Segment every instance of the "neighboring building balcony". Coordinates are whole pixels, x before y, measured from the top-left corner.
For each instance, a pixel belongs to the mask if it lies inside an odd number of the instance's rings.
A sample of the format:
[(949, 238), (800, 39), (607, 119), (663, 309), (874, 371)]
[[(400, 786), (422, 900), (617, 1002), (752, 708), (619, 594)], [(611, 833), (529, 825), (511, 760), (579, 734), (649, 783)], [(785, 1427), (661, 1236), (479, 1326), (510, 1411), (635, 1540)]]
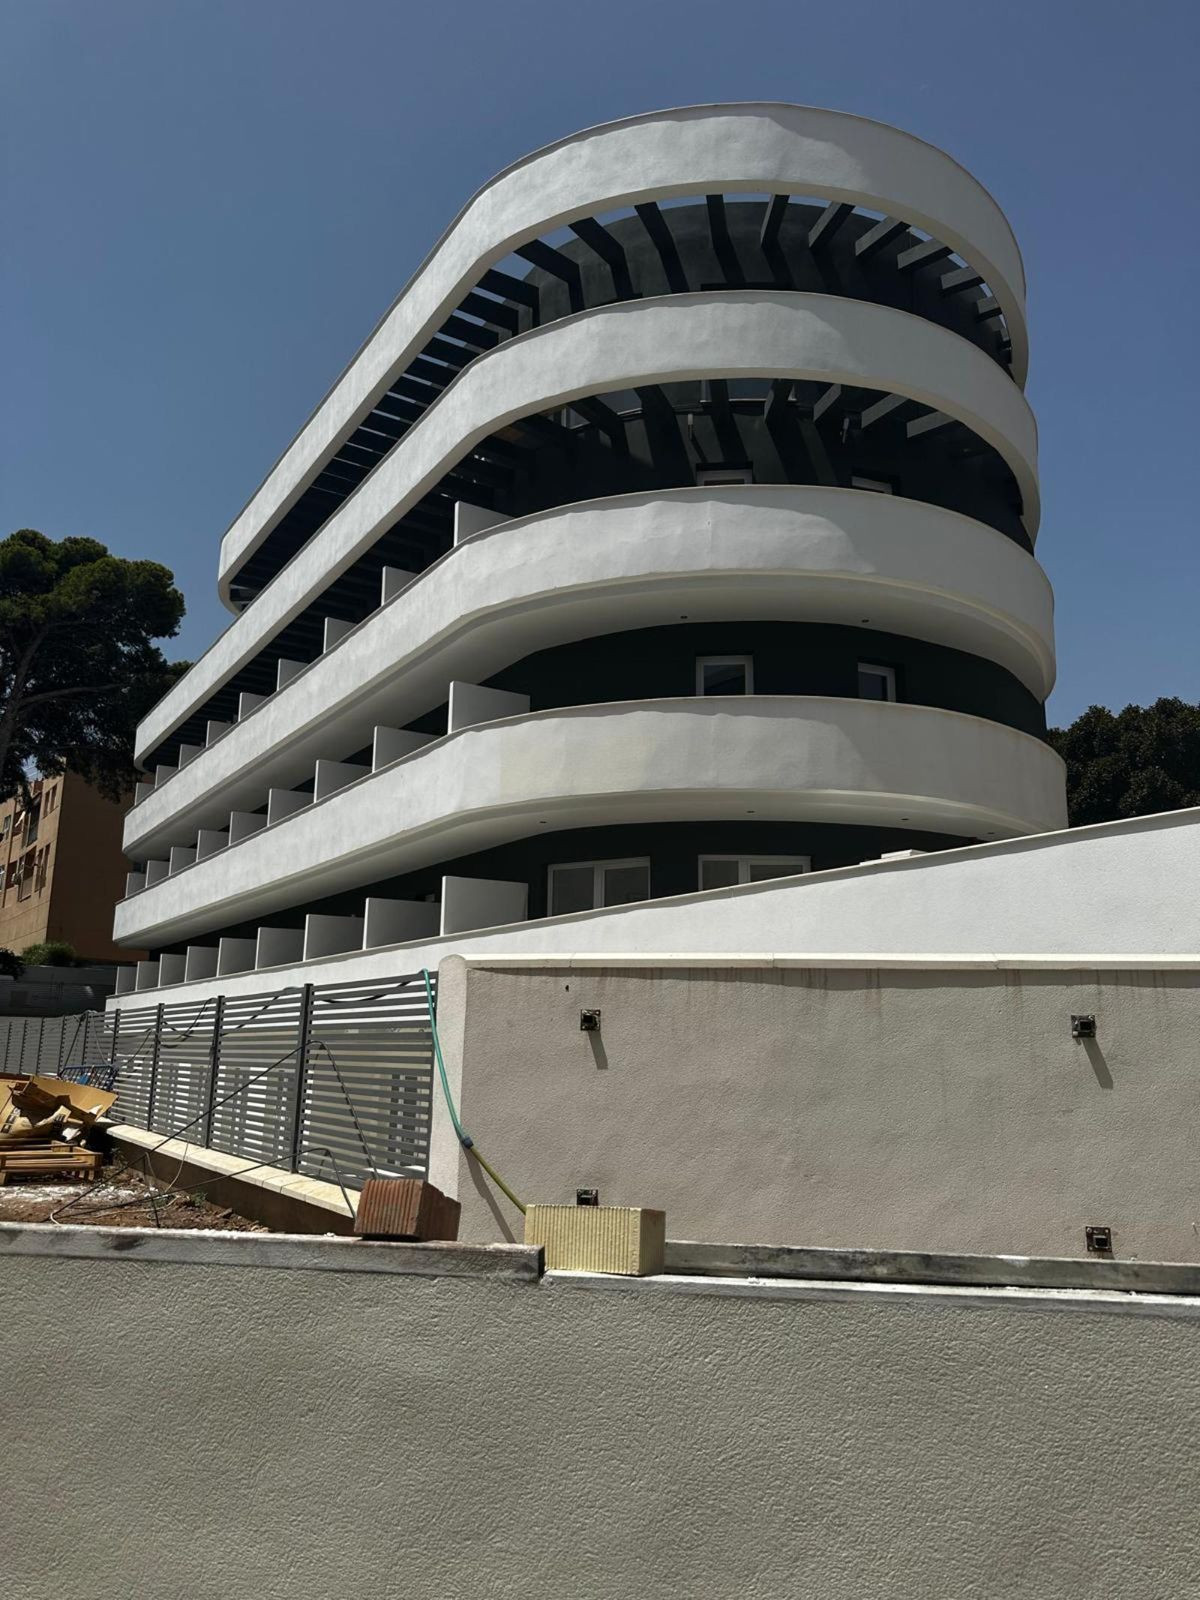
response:
[[(1016, 383), (1023, 383), (1026, 365), (1023, 268), (1009, 224), (986, 190), (950, 157), (906, 133), (848, 114), (776, 103), (684, 108), (642, 116), (585, 131), (529, 156), (492, 180), (464, 209), (230, 530), (221, 549), (221, 592), (229, 605), (240, 573), (291, 515), (299, 518), (293, 539), (254, 582), (260, 586), (328, 513), (322, 510), (353, 490), (369, 466), (369, 451), (355, 435), (359, 425), (393, 386), (420, 413), (446, 383), (506, 335), (538, 319), (538, 295), (523, 265), (518, 277), (501, 269), (512, 253), (571, 284), (571, 308), (592, 303), (580, 290), (580, 266), (544, 241), (568, 225), (611, 277), (610, 294), (621, 300), (648, 293), (629, 279), (623, 247), (602, 219), (633, 206), (662, 259), (664, 281), (689, 283), (669, 230), (670, 205), (688, 196), (707, 200), (712, 236), (708, 249), (730, 268), (719, 275), (731, 289), (763, 277), (787, 287), (789, 274), (772, 252), (793, 195), (827, 203), (805, 235), (813, 250), (826, 248), (840, 229), (853, 233), (853, 261), (885, 261), (911, 283), (930, 273), (935, 299), (967, 295), (975, 322), (1004, 328)], [(744, 269), (729, 244), (722, 196), (765, 195), (757, 258)], [(320, 490), (310, 506), (304, 501), (319, 478)], [(856, 230), (845, 228), (857, 206)]]
[(958, 335), (904, 311), (826, 295), (748, 290), (634, 301), (592, 310), (519, 336), (476, 360), (267, 587), (144, 721), (138, 735), (138, 759), (150, 754), (344, 574), (481, 442), (516, 421), (604, 392), (707, 378), (815, 382), (881, 391), (887, 397), (914, 402), (931, 420), (948, 419), (965, 427), (1010, 472), (1030, 541), (1037, 530), (1036, 427), (1022, 393), (984, 351)]
[(923, 706), (859, 700), (748, 695), (739, 699), (662, 700), (587, 706), (477, 722), (364, 775), (332, 774), (340, 786), (273, 822), (259, 818), (245, 837), (168, 875), (160, 874), (117, 906), (116, 938), (160, 946), (416, 868), (550, 829), (668, 820), (830, 821), (921, 830), (967, 838), (1001, 838), (1064, 827), (1062, 761), (1035, 737), (980, 718)]
[(357, 627), (331, 640), (329, 649), (229, 727), (215, 727), (211, 746), (193, 750), (184, 766), (143, 792), (125, 823), (125, 850), (138, 859), (197, 844), (197, 830), (227, 830), (231, 811), (259, 809), (272, 789), (287, 790), (312, 778), (317, 760), (342, 759), (445, 702), (451, 681), (481, 682), (521, 658), (565, 642), (662, 624), (747, 619), (850, 624), (947, 646), (998, 664), (1043, 701), (1054, 683), (1052, 597), (1037, 561), (998, 531), (960, 514), (898, 496), (815, 486), (743, 484), (620, 496), (518, 518), (471, 535)]

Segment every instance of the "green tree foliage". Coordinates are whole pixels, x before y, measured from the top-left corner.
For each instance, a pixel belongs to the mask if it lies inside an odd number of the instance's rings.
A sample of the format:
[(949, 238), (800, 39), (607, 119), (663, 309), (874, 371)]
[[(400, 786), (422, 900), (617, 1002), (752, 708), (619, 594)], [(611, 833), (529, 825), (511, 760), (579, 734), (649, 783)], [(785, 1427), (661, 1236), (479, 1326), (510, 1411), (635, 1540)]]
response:
[(25, 966), (73, 966), (79, 963), (75, 948), (68, 941), (50, 940), (33, 944), (22, 950), (20, 958)]
[(48, 776), (70, 767), (112, 797), (120, 795), (134, 780), (132, 753), (135, 725), (181, 673), (185, 664), (169, 664), (153, 641), (175, 635), (185, 606), (169, 570), (156, 562), (127, 560), (113, 556), (103, 544), (88, 538), (67, 538), (57, 542), (27, 528), (0, 541), (0, 799), (19, 791), (31, 769)]
[(0, 948), (0, 977), (19, 978), (23, 975), (25, 969), (24, 962), (9, 948)]
[(1068, 808), (1071, 825), (1077, 826), (1200, 805), (1200, 704), (1190, 704), (1178, 698), (1161, 698), (1148, 707), (1130, 705), (1116, 715), (1104, 707), (1092, 706), (1066, 729), (1050, 729), (1049, 741), (1066, 762)]

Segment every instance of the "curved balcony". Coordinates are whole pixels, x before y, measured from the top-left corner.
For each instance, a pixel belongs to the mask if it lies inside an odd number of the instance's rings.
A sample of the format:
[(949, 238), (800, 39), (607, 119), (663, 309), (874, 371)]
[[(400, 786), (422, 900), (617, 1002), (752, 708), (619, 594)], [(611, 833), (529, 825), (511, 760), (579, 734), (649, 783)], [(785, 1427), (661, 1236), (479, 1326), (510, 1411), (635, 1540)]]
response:
[(806, 196), (897, 216), (951, 248), (987, 282), (1010, 329), (1014, 377), (1023, 383), (1027, 360), (1023, 267), (1009, 224), (988, 192), (947, 154), (900, 130), (848, 114), (784, 104), (752, 103), (666, 110), (583, 131), (525, 158), (493, 179), (467, 204), (226, 535), (221, 549), (221, 595), (229, 605), (232, 577), (367, 413), (491, 267), (513, 251), (571, 221), (647, 202), (714, 193)]
[(642, 821), (739, 819), (859, 823), (985, 838), (1016, 836), (1065, 826), (1062, 762), (1038, 739), (981, 719), (919, 706), (824, 698), (750, 698), (643, 701), (537, 713), (470, 727), (430, 745), (132, 896), (117, 906), (115, 934), (120, 942), (156, 945), (525, 836), (542, 827), (562, 829)]
[(311, 776), (315, 760), (369, 744), (374, 725), (403, 726), (444, 699), (450, 679), (480, 682), (527, 655), (583, 637), (688, 620), (765, 620), (849, 624), (941, 644), (997, 662), (1044, 700), (1055, 680), (1050, 586), (1037, 562), (996, 530), (952, 512), (899, 497), (811, 486), (740, 486), (655, 492), (584, 503), (501, 524), (466, 540), (127, 813), (125, 851), (139, 857), (168, 848), (191, 829), (226, 825), (230, 808), (258, 806), (270, 785), (286, 788)]
[(320, 594), (480, 441), (515, 419), (606, 390), (707, 377), (798, 378), (892, 390), (962, 422), (1003, 456), (1021, 489), (1029, 534), (1037, 532), (1036, 424), (1022, 394), (982, 351), (956, 335), (905, 312), (831, 296), (747, 290), (739, 293), (699, 294), (616, 304), (526, 333), (475, 361), (263, 593), (148, 716), (139, 730), (138, 752), (150, 750)]

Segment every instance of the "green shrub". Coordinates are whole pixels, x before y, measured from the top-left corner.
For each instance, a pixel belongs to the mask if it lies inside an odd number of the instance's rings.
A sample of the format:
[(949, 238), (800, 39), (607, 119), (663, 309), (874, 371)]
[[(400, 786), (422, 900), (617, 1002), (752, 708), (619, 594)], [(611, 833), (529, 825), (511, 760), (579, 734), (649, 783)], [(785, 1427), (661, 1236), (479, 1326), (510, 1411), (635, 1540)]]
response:
[(49, 966), (75, 966), (78, 960), (74, 947), (66, 941), (49, 940), (31, 945), (21, 952), (21, 960), (28, 966), (40, 965)]
[(24, 971), (24, 963), (12, 950), (5, 948), (0, 948), (0, 976), (16, 979), (21, 977)]

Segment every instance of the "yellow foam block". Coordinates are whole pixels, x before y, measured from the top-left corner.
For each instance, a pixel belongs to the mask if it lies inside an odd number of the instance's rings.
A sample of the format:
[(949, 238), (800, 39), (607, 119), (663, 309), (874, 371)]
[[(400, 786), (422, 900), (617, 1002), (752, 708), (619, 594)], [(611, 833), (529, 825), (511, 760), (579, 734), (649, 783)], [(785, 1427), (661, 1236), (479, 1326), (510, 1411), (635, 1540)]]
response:
[(665, 1241), (665, 1212), (656, 1209), (544, 1204), (530, 1204), (526, 1210), (524, 1243), (544, 1247), (546, 1269), (588, 1271), (640, 1276), (663, 1272)]

